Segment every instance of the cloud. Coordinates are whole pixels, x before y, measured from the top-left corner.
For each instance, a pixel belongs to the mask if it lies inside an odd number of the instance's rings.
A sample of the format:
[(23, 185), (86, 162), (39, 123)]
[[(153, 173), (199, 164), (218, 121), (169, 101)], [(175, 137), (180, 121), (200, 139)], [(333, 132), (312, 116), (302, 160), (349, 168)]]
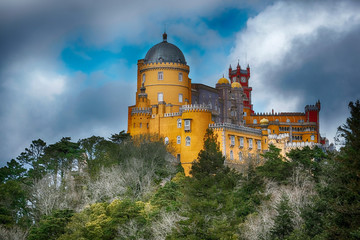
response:
[[(92, 0), (88, 1), (80, 0), (51, 2), (44, 0), (25, 1), (21, 0), (15, 1), (5, 0), (0, 2), (0, 132), (2, 137), (0, 141), (0, 166), (17, 155), (35, 139), (41, 138), (49, 143), (57, 141), (63, 136), (71, 136), (75, 141), (79, 138), (92, 136), (92, 134), (105, 136), (127, 128), (127, 107), (135, 102), (136, 60), (142, 58), (149, 47), (161, 40), (161, 33), (166, 22), (170, 40), (176, 39), (181, 48), (187, 46), (188, 59), (197, 56), (212, 59), (216, 56), (220, 59), (225, 59), (225, 55), (207, 50), (215, 49), (224, 41), (218, 33), (203, 23), (202, 18), (208, 18), (215, 14), (219, 14), (229, 7), (239, 5), (238, 1), (229, 0), (225, 1), (207, 0), (178, 2), (162, 0), (155, 3), (150, 1), (119, 1), (115, 0), (99, 1)], [(93, 62), (101, 64), (95, 69), (71, 69), (68, 62), (63, 62), (62, 54), (65, 49), (70, 49), (79, 60), (78, 64)], [(117, 59), (95, 59), (101, 51), (114, 53)], [(202, 76), (201, 71), (191, 71), (197, 80)], [(200, 69), (201, 65), (197, 65), (195, 61), (190, 61), (195, 69)], [(215, 70), (204, 64), (206, 72)], [(215, 60), (205, 61), (209, 65), (213, 65)], [(130, 51), (135, 48), (138, 52)]]
[(321, 131), (328, 132), (327, 136), (331, 141), (336, 131), (334, 128), (345, 121), (347, 101), (360, 97), (353, 89), (360, 89), (358, 78), (360, 72), (354, 64), (360, 60), (359, 48), (358, 43), (360, 39), (360, 6), (358, 2), (352, 1), (316, 1), (312, 2), (292, 1), (287, 2), (282, 1), (269, 6), (256, 16), (248, 20), (246, 29), (237, 34), (236, 44), (229, 57), (229, 61), (233, 63), (247, 54), (247, 59), (251, 66), (251, 84), (253, 88), (253, 100), (256, 111), (271, 111), (272, 107), (277, 111), (303, 111), (303, 107), (307, 104), (313, 104), (317, 99), (321, 100), (323, 107), (320, 114), (321, 122)]

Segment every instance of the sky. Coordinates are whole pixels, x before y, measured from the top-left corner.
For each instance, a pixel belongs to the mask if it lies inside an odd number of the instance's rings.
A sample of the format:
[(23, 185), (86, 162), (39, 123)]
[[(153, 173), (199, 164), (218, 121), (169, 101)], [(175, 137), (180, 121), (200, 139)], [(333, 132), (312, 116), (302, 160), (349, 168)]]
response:
[(168, 41), (178, 46), (183, 52), (190, 69), (190, 75), (193, 83), (201, 83), (214, 86), (219, 78), (228, 73), (229, 64), (236, 68), (238, 61), (244, 69), (248, 63), (251, 69), (250, 84), (253, 88), (252, 97), (255, 112), (286, 111), (303, 112), (306, 105), (321, 101), (320, 122), (320, 133), (332, 142), (338, 126), (344, 123), (349, 114), (348, 103), (360, 98), (360, 1), (297, 1), (219, 0), (176, 1), (168, 0), (146, 1), (102, 0), (66, 0), (60, 1), (38, 0), (1, 0), (0, 5), (0, 166), (16, 157), (35, 140), (40, 138), (49, 144), (55, 143), (63, 137), (71, 137), (74, 142), (93, 135), (108, 138), (113, 134), (127, 129), (127, 107), (135, 102), (137, 60), (144, 58), (147, 51), (154, 45), (162, 41), (162, 34), (166, 26)]

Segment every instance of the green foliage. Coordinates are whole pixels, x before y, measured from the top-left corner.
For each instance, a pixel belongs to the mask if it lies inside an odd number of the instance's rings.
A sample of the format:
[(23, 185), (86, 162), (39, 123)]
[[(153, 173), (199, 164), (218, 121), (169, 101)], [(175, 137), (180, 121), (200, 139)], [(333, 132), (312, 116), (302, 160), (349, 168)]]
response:
[(0, 168), (0, 183), (4, 183), (9, 180), (14, 180), (21, 179), (23, 178), (26, 171), (26, 170), (20, 163), (13, 159), (9, 162), (7, 162), (7, 166)]
[(17, 158), (18, 161), (24, 165), (30, 167), (27, 174), (30, 178), (35, 179), (40, 179), (45, 173), (45, 169), (42, 165), (42, 164), (41, 160), (44, 155), (44, 151), (46, 147), (46, 143), (43, 140), (39, 139), (35, 140), (31, 143), (29, 148), (25, 148), (25, 151), (20, 154)]
[(265, 161), (264, 165), (257, 167), (256, 171), (260, 176), (268, 178), (276, 181), (282, 183), (286, 183), (288, 178), (290, 177), (292, 173), (291, 171), (292, 167), (290, 162), (283, 158), (280, 153), (280, 149), (277, 148), (273, 145), (269, 145), (269, 151), (264, 154), (263, 155)]
[(17, 180), (8, 180), (6, 183), (0, 184), (0, 223), (5, 225), (10, 226), (16, 223), (27, 222), (26, 218), (28, 210), (27, 205), (27, 193), (24, 187), (24, 184)]
[(165, 208), (167, 212), (168, 211), (177, 211), (180, 209), (181, 205), (180, 199), (182, 195), (180, 187), (180, 184), (173, 181), (169, 181), (161, 188), (156, 192), (151, 200), (151, 204), (159, 207), (160, 208)]
[(272, 239), (284, 239), (292, 233), (294, 229), (294, 213), (290, 205), (289, 204), (289, 200), (287, 196), (283, 195), (279, 203), (276, 207), (277, 216), (274, 220), (274, 225), (271, 230), (271, 235)]
[(193, 163), (192, 168), (190, 172), (194, 177), (199, 179), (203, 177), (216, 174), (224, 170), (224, 161), (225, 159), (220, 150), (219, 144), (217, 141), (217, 137), (211, 129), (207, 129), (204, 138), (204, 145), (203, 149), (199, 152), (197, 160)]
[[(66, 233), (58, 239), (82, 239), (109, 240), (117, 237), (117, 229), (123, 225), (127, 225), (130, 221), (134, 221), (138, 223), (139, 228), (143, 228), (146, 223), (146, 219), (144, 216), (144, 203), (140, 202), (134, 202), (130, 200), (114, 200), (111, 204), (103, 203), (97, 203), (92, 205), (81, 212), (74, 215), (66, 228)], [(139, 229), (139, 237), (143, 231)]]
[(290, 151), (287, 155), (288, 160), (282, 157), (280, 153), (280, 149), (277, 149), (274, 145), (269, 145), (269, 151), (263, 154), (265, 161), (264, 165), (258, 167), (256, 171), (259, 175), (283, 184), (287, 184), (289, 179), (293, 174), (293, 173), (296, 168), (300, 168), (309, 173), (316, 181), (318, 178), (318, 176), (321, 170), (320, 169), (319, 163), (327, 159), (327, 157), (323, 151), (320, 148), (316, 147), (312, 149), (308, 147), (305, 147), (301, 149), (294, 149)]
[(28, 240), (49, 240), (56, 239), (65, 233), (65, 228), (70, 219), (73, 215), (74, 214), (72, 210), (58, 210), (53, 212), (53, 214), (48, 216), (44, 216), (41, 220), (36, 226), (32, 227), (30, 231), (28, 236)]
[(125, 141), (130, 139), (131, 137), (129, 133), (125, 133), (125, 131), (123, 130), (118, 134), (112, 134), (110, 140), (114, 143), (120, 144), (121, 143)]

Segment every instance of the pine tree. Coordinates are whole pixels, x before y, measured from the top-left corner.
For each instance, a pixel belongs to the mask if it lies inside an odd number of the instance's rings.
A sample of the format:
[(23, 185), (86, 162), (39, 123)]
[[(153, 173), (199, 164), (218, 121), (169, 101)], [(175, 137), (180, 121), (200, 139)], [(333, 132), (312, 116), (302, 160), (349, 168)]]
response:
[(277, 215), (274, 221), (274, 225), (270, 231), (272, 240), (273, 239), (285, 239), (285, 237), (289, 235), (293, 232), (294, 228), (294, 223), (293, 221), (294, 217), (294, 213), (290, 205), (289, 204), (289, 200), (287, 196), (283, 195), (279, 203), (276, 207)]
[(204, 145), (203, 149), (199, 152), (198, 156), (197, 161), (193, 163), (192, 168), (190, 172), (194, 177), (199, 179), (205, 176), (215, 175), (220, 172), (224, 169), (224, 162), (225, 158), (224, 158), (220, 149), (219, 143), (217, 141), (217, 137), (211, 129), (207, 129), (206, 133), (204, 137)]

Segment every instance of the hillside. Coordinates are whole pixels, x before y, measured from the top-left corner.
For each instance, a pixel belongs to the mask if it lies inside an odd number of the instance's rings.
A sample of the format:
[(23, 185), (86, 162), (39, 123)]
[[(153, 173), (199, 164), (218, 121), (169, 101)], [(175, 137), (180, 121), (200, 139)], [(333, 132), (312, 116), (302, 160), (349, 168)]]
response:
[(62, 239), (252, 239), (360, 239), (360, 102), (349, 103), (350, 115), (345, 124), (339, 128), (339, 142), (344, 143), (338, 153), (325, 153), (319, 148), (306, 148), (293, 150), (283, 159), (278, 148), (272, 147), (263, 156), (263, 165), (257, 166), (254, 159), (245, 159), (242, 173), (224, 166), (224, 160), (213, 132), (208, 130), (204, 138), (204, 147), (192, 169), (192, 177), (186, 177), (180, 165), (171, 154), (171, 145), (164, 145), (164, 140), (152, 135), (134, 139), (123, 132), (113, 135), (108, 139), (94, 136), (74, 142), (69, 138), (63, 138), (57, 142), (49, 145), (40, 139), (33, 141), (18, 158), (10, 161), (0, 171), (0, 239)]

